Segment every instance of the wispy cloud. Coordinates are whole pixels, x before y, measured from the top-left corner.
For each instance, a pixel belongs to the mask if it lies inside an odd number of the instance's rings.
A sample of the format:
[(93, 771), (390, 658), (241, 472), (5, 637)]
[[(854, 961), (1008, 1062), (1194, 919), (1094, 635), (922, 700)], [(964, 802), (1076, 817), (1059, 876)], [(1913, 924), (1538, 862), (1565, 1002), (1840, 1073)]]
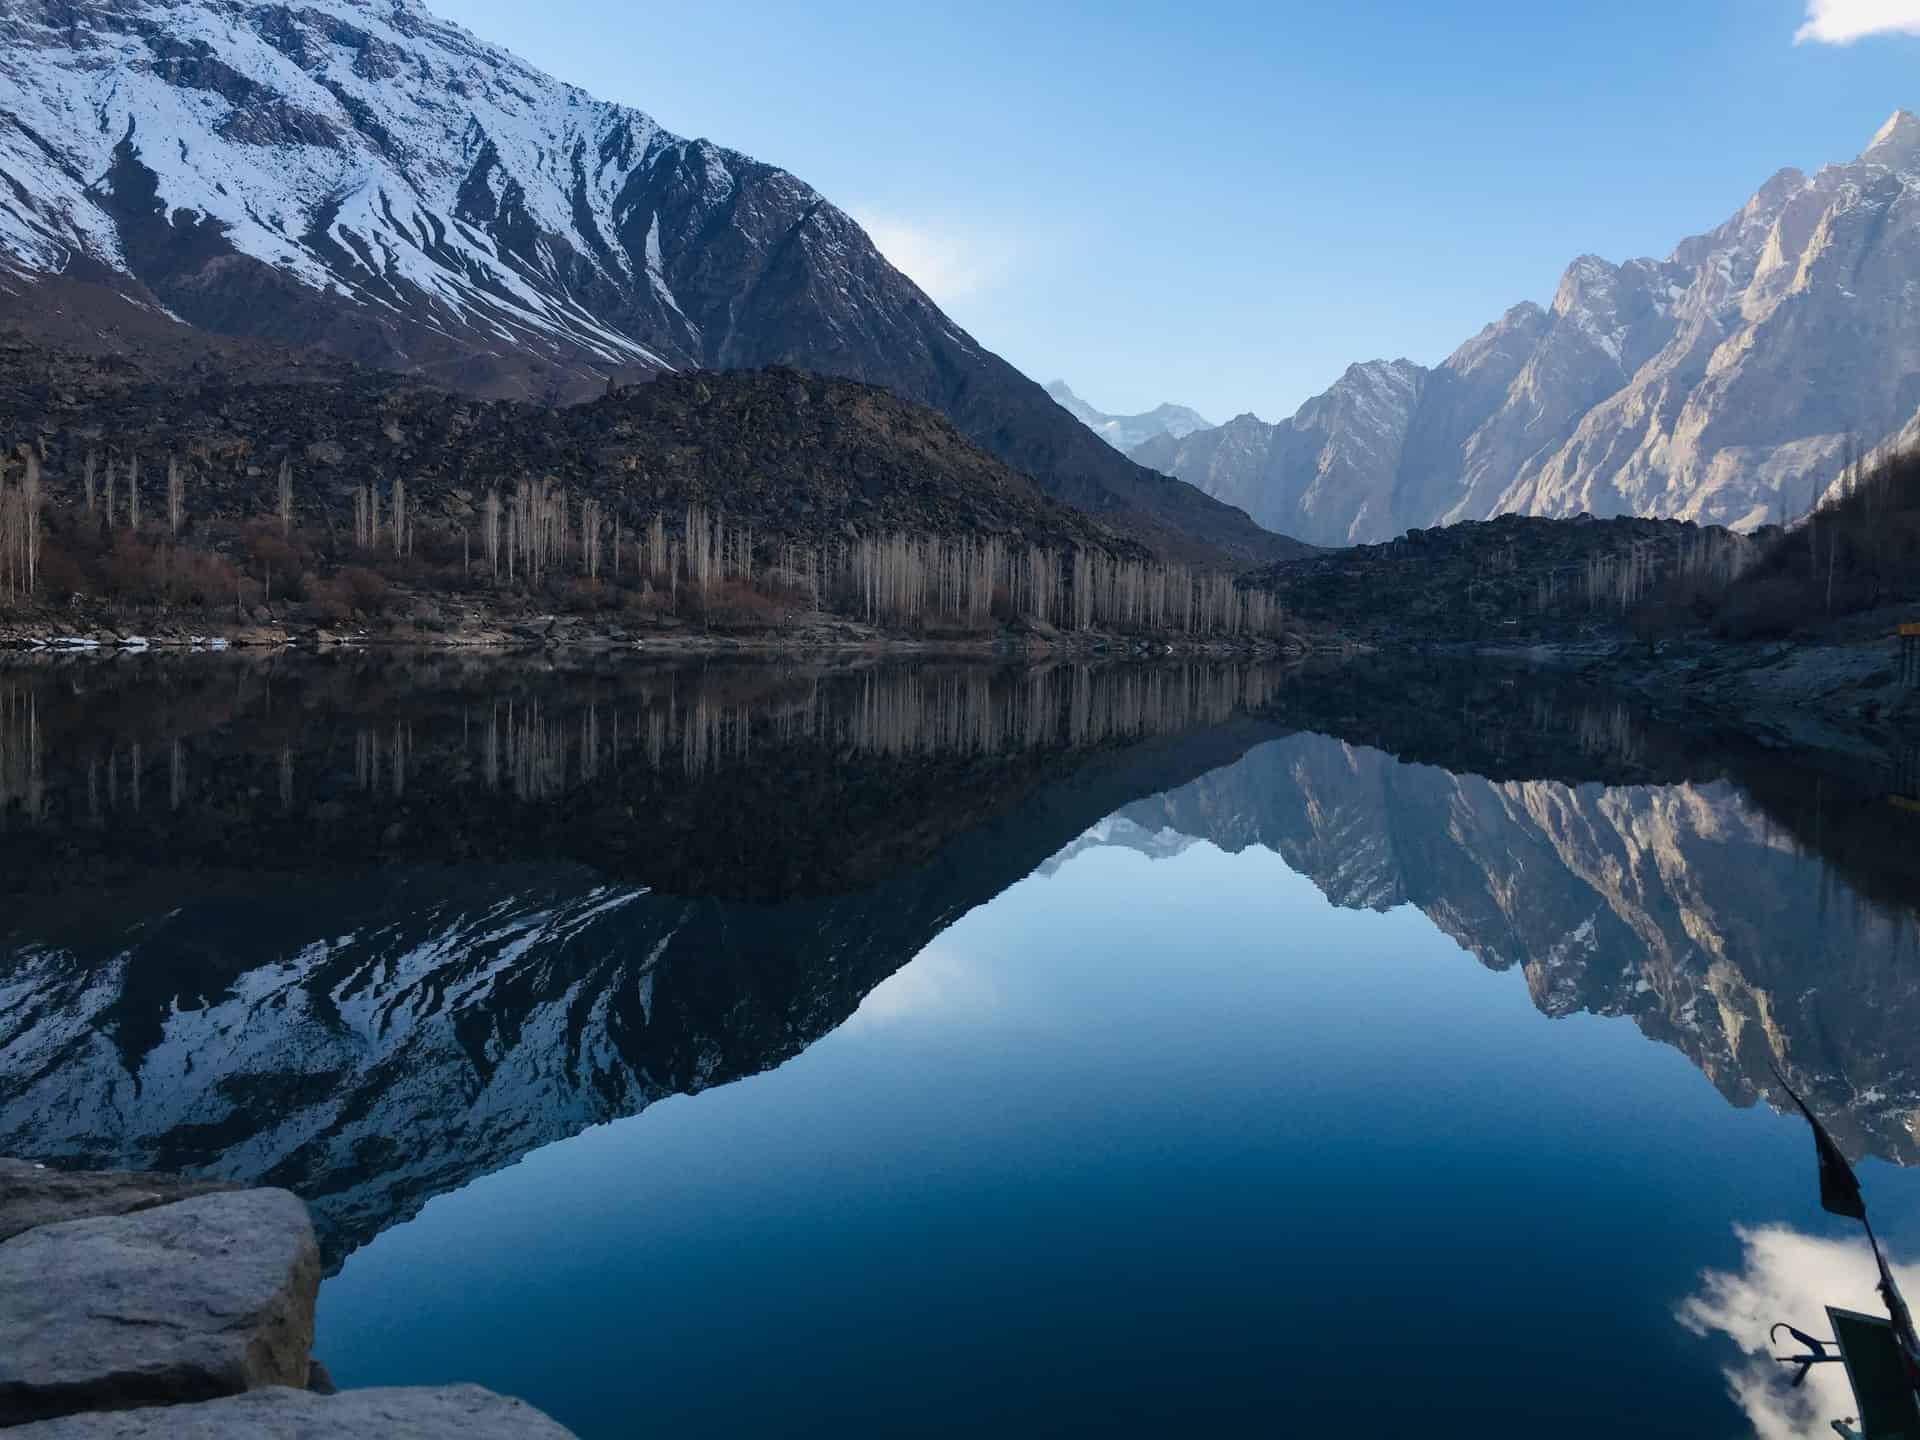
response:
[(867, 995), (845, 1027), (851, 1032), (911, 1020), (953, 1023), (980, 1019), (997, 1010), (1000, 1001), (992, 978), (969, 957), (934, 946), (922, 952), (918, 957), (883, 981)]
[(1820, 43), (1846, 45), (1870, 36), (1886, 34), (1920, 35), (1920, 0), (1809, 0), (1807, 18), (1795, 37), (1796, 43)]
[[(1875, 1315), (1885, 1313), (1875, 1294), (1876, 1274), (1866, 1243), (1857, 1237), (1838, 1240), (1807, 1236), (1780, 1225), (1738, 1229), (1744, 1257), (1739, 1272), (1705, 1272), (1696, 1292), (1678, 1307), (1681, 1324), (1701, 1335), (1723, 1335), (1739, 1348), (1742, 1357), (1724, 1372), (1730, 1394), (1743, 1410), (1760, 1440), (1814, 1440), (1828, 1431), (1828, 1420), (1855, 1412), (1847, 1381), (1837, 1365), (1817, 1365), (1802, 1388), (1789, 1388), (1783, 1368), (1772, 1360), (1767, 1331), (1775, 1321), (1785, 1320), (1821, 1337), (1830, 1334), (1823, 1307), (1833, 1305)], [(1908, 1294), (1920, 1289), (1920, 1274), (1905, 1266), (1895, 1266), (1896, 1276)]]
[(854, 218), (862, 225), (884, 256), (939, 304), (948, 305), (967, 300), (992, 289), (1011, 269), (1015, 249), (1008, 236), (971, 225), (916, 220), (874, 212), (856, 212)]

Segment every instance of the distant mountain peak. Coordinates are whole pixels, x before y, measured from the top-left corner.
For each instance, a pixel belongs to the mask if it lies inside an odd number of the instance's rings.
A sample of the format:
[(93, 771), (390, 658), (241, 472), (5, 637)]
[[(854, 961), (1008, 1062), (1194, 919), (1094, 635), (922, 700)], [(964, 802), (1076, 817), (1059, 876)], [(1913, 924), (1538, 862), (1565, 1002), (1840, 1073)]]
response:
[(1187, 406), (1164, 402), (1149, 411), (1133, 415), (1113, 415), (1100, 411), (1078, 396), (1063, 379), (1056, 379), (1045, 386), (1049, 396), (1115, 449), (1128, 452), (1162, 435), (1181, 438), (1196, 431), (1212, 428), (1212, 423)]

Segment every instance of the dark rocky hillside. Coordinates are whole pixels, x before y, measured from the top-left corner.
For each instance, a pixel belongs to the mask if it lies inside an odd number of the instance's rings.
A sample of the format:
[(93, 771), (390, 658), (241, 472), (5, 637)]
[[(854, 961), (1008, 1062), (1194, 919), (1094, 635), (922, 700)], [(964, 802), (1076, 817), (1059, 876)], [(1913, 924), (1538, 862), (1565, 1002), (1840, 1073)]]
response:
[(86, 455), (141, 459), (149, 514), (158, 510), (170, 456), (186, 469), (188, 522), (269, 515), (281, 460), (293, 461), (297, 521), (337, 528), (348, 526), (354, 487), (402, 479), (424, 518), (469, 527), (488, 488), (509, 489), (523, 477), (553, 478), (580, 495), (596, 497), (631, 529), (659, 511), (675, 516), (689, 503), (702, 504), (764, 535), (812, 543), (899, 530), (928, 534), (1003, 534), (1046, 545), (1089, 545), (1132, 556), (1145, 550), (1099, 522), (1042, 494), (1030, 479), (975, 447), (944, 417), (874, 386), (780, 370), (673, 375), (578, 406), (552, 409), (526, 403), (474, 400), (428, 385), (367, 371), (320, 367), (304, 382), (288, 356), (260, 383), (245, 383), (231, 363), (82, 356), (16, 340), (0, 341), (0, 440), (43, 450), (47, 492), (57, 503), (75, 504)]
[(1265, 567), (1246, 578), (1264, 588), (1271, 588), (1297, 621), (1353, 639), (1385, 644), (1501, 640), (1556, 641), (1620, 633), (1655, 622), (1654, 602), (1679, 576), (1725, 579), (1753, 561), (1765, 539), (1673, 520), (1579, 517), (1567, 520), (1508, 515), (1493, 520), (1411, 531), (1392, 542), (1359, 546)]

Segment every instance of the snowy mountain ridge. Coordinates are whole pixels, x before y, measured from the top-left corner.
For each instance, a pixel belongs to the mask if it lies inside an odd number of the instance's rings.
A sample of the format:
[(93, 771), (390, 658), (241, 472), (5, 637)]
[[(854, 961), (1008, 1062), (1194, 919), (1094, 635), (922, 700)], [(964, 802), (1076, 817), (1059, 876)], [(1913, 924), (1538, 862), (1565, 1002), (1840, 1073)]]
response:
[(1210, 422), (1189, 407), (1165, 402), (1151, 410), (1137, 415), (1112, 415), (1098, 410), (1075, 393), (1064, 380), (1057, 379), (1046, 386), (1049, 396), (1114, 448), (1126, 452), (1159, 435), (1168, 435), (1177, 439), (1211, 426)]
[[(647, 244), (638, 258), (607, 242), (636, 218), (628, 185), (685, 143), (637, 111), (592, 100), (405, 0), (305, 0), (296, 8), (139, 0), (79, 7), (72, 23), (57, 27), (52, 6), (33, 7), (5, 26), (0, 66), (12, 95), (0, 134), (0, 167), (21, 184), (0, 194), (0, 242), (31, 270), (60, 272), (81, 255), (117, 272), (135, 268), (114, 212), (131, 151), (153, 175), (153, 200), (176, 220), (217, 227), (236, 249), (314, 288), (394, 309), (417, 300), (434, 329), (476, 328), (509, 345), (543, 337), (574, 345), (602, 361), (665, 367), (672, 361), (601, 321), (570, 296), (587, 285), (642, 280), (670, 313), (679, 309), (662, 272), (658, 213), (645, 217)], [(477, 226), (504, 216), (529, 221), (543, 236), (523, 252), (493, 243)], [(709, 188), (726, 186), (725, 158), (695, 153)], [(391, 81), (404, 74), (420, 87), (405, 97)]]

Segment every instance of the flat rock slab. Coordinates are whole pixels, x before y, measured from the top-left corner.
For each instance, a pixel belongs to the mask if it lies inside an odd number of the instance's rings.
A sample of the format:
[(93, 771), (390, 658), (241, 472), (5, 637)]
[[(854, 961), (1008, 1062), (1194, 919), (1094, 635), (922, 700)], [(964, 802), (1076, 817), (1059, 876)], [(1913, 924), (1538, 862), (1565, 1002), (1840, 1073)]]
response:
[(438, 1388), (396, 1388), (349, 1391), (330, 1397), (274, 1387), (196, 1404), (76, 1415), (24, 1426), (9, 1434), (27, 1440), (132, 1440), (136, 1437), (165, 1437), (169, 1440), (397, 1440), (572, 1440), (572, 1433), (527, 1404), (470, 1384)]
[(269, 1386), (306, 1384), (321, 1266), (305, 1204), (286, 1190), (252, 1189), (199, 1196), (129, 1214), (38, 1226), (0, 1244), (0, 1426), (94, 1410), (200, 1401)]
[(71, 1220), (131, 1213), (194, 1196), (241, 1188), (229, 1182), (194, 1180), (174, 1175), (127, 1172), (65, 1172), (42, 1167), (22, 1160), (0, 1157), (0, 1243), (37, 1226)]

